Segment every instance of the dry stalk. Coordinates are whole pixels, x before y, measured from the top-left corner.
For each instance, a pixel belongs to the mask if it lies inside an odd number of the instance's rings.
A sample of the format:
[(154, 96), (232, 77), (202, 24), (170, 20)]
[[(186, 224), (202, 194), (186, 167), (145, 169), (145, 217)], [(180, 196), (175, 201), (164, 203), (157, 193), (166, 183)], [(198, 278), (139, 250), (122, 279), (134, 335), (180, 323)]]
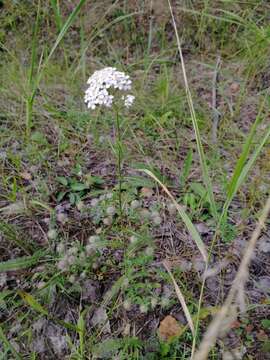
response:
[(247, 246), (237, 273), (228, 295), (224, 304), (218, 313), (209, 326), (205, 334), (197, 352), (196, 352), (192, 360), (202, 360), (207, 359), (209, 352), (211, 348), (215, 343), (218, 336), (221, 330), (224, 330), (224, 321), (231, 311), (234, 301), (238, 302), (241, 298), (240, 304), (236, 305), (240, 306), (240, 311), (243, 306), (243, 292), (245, 284), (248, 278), (248, 267), (252, 258), (255, 248), (258, 239), (264, 226), (270, 211), (270, 197), (269, 197), (264, 207), (255, 229)]

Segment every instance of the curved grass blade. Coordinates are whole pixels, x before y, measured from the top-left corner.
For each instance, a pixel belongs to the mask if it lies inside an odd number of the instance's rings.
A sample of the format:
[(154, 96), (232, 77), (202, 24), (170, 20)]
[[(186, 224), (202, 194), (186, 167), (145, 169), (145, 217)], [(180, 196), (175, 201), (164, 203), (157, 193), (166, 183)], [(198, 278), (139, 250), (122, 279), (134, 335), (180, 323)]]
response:
[(176, 208), (182, 219), (188, 230), (190, 234), (194, 240), (206, 264), (207, 264), (208, 260), (208, 258), (206, 248), (197, 230), (193, 224), (183, 208), (176, 201), (173, 196), (168, 189), (151, 171), (147, 169), (139, 169), (140, 171), (144, 171), (144, 172), (155, 180), (163, 189), (165, 193), (169, 196)]
[(0, 340), (3, 345), (11, 352), (16, 360), (22, 360), (23, 358), (21, 356), (15, 349), (11, 344), (10, 342), (5, 335), (3, 331), (2, 327), (0, 327)]
[(183, 295), (170, 270), (166, 261), (164, 261), (163, 264), (165, 268), (170, 276), (174, 285), (176, 293), (182, 307), (188, 323), (191, 330), (193, 336), (195, 335), (195, 331), (193, 321), (190, 313), (187, 306)]
[(39, 262), (40, 258), (44, 256), (44, 250), (36, 252), (33, 256), (27, 256), (14, 259), (8, 260), (4, 262), (0, 262), (0, 272), (13, 271), (27, 268), (37, 264)]

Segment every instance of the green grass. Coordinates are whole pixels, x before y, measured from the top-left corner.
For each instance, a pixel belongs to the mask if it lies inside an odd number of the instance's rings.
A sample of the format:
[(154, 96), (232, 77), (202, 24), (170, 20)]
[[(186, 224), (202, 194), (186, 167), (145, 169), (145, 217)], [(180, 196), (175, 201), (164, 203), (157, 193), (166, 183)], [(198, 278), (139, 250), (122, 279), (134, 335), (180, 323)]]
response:
[[(19, 3), (7, 2), (0, 13), (0, 108), (0, 225), (1, 247), (0, 270), (1, 309), (0, 358), (39, 359), (42, 340), (36, 324), (39, 318), (59, 342), (54, 343), (44, 329), (46, 354), (51, 358), (89, 359), (96, 354), (105, 359), (118, 355), (119, 359), (189, 359), (199, 344), (212, 315), (223, 303), (222, 295), (214, 297), (195, 267), (201, 262), (210, 269), (220, 260), (232, 256), (231, 249), (238, 238), (247, 239), (267, 195), (269, 187), (269, 145), (270, 129), (268, 121), (269, 89), (269, 27), (265, 10), (270, 8), (266, 1), (256, 0), (252, 4), (235, 1), (199, 1), (172, 8), (179, 37), (177, 42), (167, 2), (139, 2), (117, 1), (109, 6), (104, 2), (82, 0), (72, 7), (69, 2), (51, 1), (47, 2)], [(101, 109), (95, 112), (88, 111), (82, 101), (87, 79), (96, 69), (111, 65), (129, 73), (134, 83), (135, 105), (121, 115), (121, 140), (116, 141), (115, 113)], [(195, 333), (181, 320), (182, 335), (168, 341), (162, 341), (157, 334), (158, 323), (167, 315), (181, 313), (183, 303), (187, 304), (184, 313), (194, 325)], [(209, 106), (212, 90), (212, 73), (218, 53), (222, 60), (218, 85), (218, 109), (221, 113), (216, 145), (211, 143), (213, 109)], [(250, 357), (267, 347), (267, 340), (247, 339), (243, 331), (239, 331), (241, 340)], [(263, 310), (245, 314), (245, 322), (253, 322), (257, 333), (261, 330), (265, 315)], [(107, 320), (94, 323), (93, 316), (101, 308)], [(220, 344), (213, 348), (209, 358), (218, 360), (221, 350)], [(215, 277), (221, 279), (217, 294), (223, 294), (222, 280), (226, 275), (226, 269)], [(122, 142), (117, 174), (116, 154)], [(169, 275), (162, 264), (166, 258), (169, 262)], [(231, 86), (239, 83), (239, 89), (232, 93)], [(100, 237), (92, 244), (89, 237), (94, 235)], [(260, 309), (259, 301), (249, 305)], [(113, 206), (115, 215), (107, 214)], [(176, 292), (182, 296), (181, 305)], [(204, 224), (206, 232), (199, 230)], [(110, 331), (105, 329), (108, 320)]]

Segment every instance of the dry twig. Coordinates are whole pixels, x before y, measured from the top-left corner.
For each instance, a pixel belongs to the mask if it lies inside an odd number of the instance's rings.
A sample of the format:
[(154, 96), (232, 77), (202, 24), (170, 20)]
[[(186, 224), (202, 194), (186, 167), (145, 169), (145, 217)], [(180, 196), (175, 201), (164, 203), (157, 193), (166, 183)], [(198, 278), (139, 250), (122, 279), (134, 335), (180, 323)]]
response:
[(219, 312), (213, 320), (205, 334), (197, 352), (196, 352), (192, 360), (202, 360), (207, 359), (210, 348), (214, 345), (219, 334), (222, 328), (224, 332), (224, 321), (230, 313), (233, 306), (234, 301), (238, 302), (241, 298), (241, 303), (236, 305), (240, 306), (240, 310), (243, 305), (242, 303), (244, 286), (248, 278), (248, 267), (252, 258), (255, 249), (256, 243), (264, 226), (270, 211), (270, 197), (269, 197), (264, 207), (255, 229), (244, 253), (243, 258), (226, 300), (224, 304)]

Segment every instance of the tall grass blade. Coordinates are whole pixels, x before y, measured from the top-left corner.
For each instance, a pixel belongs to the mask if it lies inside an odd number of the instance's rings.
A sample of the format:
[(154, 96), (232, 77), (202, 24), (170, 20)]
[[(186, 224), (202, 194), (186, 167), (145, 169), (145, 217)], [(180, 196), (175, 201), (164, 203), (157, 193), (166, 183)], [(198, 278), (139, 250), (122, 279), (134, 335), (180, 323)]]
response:
[(3, 331), (2, 327), (0, 327), (0, 341), (12, 354), (16, 360), (21, 360), (23, 359), (20, 354), (19, 354), (11, 344), (10, 342), (5, 335)]
[(78, 14), (81, 8), (87, 0), (80, 0), (80, 1), (74, 9), (62, 27), (60, 32), (53, 46), (52, 47), (48, 56), (40, 67), (35, 79), (35, 82), (33, 79), (32, 91), (31, 96), (28, 98), (27, 103), (27, 116), (30, 120), (32, 116), (32, 110), (36, 93), (38, 87), (42, 77), (45, 69), (53, 55), (55, 51), (65, 35)]
[(34, 24), (32, 40), (31, 58), (31, 62), (30, 67), (28, 78), (28, 90), (27, 88), (28, 95), (26, 101), (26, 131), (27, 137), (29, 137), (30, 131), (32, 125), (33, 105), (33, 96), (32, 96), (34, 88), (33, 80), (34, 76), (34, 71), (36, 66), (37, 60), (37, 34), (39, 25), (40, 15), (40, 2), (39, 0), (38, 5), (36, 19)]
[(270, 135), (270, 126), (269, 128), (259, 144), (256, 148), (250, 159), (247, 161), (255, 134), (257, 127), (260, 122), (260, 118), (263, 107), (262, 106), (256, 119), (252, 127), (249, 135), (244, 145), (242, 153), (237, 163), (231, 180), (228, 187), (228, 191), (226, 200), (223, 207), (219, 222), (220, 224), (226, 220), (227, 212), (232, 200), (237, 192), (244, 181), (248, 173), (254, 164), (260, 153), (262, 149), (266, 143)]
[(190, 313), (187, 306), (183, 295), (177, 283), (176, 282), (174, 277), (170, 270), (165, 260), (163, 263), (163, 264), (165, 268), (170, 276), (175, 288), (176, 293), (182, 307), (188, 323), (191, 330), (193, 337), (195, 334), (195, 333), (193, 321)]
[(203, 178), (209, 197), (210, 205), (212, 214), (217, 223), (218, 220), (218, 214), (214, 197), (212, 183), (209, 174), (205, 156), (203, 148), (200, 134), (198, 124), (191, 94), (188, 83), (182, 51), (181, 45), (174, 16), (171, 5), (170, 0), (168, 2), (172, 19), (176, 37), (179, 55), (180, 55), (182, 70), (185, 86), (186, 94), (191, 116), (193, 126), (195, 134), (198, 153), (199, 153), (200, 163), (202, 170)]
[(53, 9), (55, 20), (56, 25), (58, 32), (60, 32), (62, 27), (62, 19), (60, 10), (59, 1), (57, 0), (50, 0), (51, 4), (51, 5)]
[(197, 230), (186, 213), (183, 207), (180, 206), (176, 201), (173, 196), (168, 189), (151, 171), (147, 169), (139, 169), (144, 172), (151, 177), (161, 186), (165, 193), (169, 196), (176, 208), (181, 217), (189, 232), (196, 244), (206, 264), (207, 264), (208, 260), (208, 258), (206, 248)]

